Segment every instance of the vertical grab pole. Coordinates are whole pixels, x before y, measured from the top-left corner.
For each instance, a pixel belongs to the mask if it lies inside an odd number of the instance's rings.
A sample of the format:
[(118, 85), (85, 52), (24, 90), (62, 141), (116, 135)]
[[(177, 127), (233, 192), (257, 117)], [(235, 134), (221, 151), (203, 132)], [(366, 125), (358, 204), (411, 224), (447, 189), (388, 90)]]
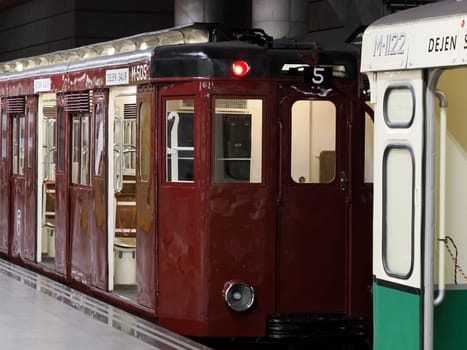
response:
[(434, 300), (434, 305), (437, 306), (441, 304), (444, 298), (445, 292), (445, 247), (444, 247), (446, 238), (445, 231), (445, 206), (446, 172), (446, 131), (447, 103), (446, 96), (441, 91), (437, 90), (436, 95), (440, 102), (440, 153), (439, 160), (440, 164), (439, 173), (439, 227), (438, 247), (439, 251), (438, 264), (438, 294)]

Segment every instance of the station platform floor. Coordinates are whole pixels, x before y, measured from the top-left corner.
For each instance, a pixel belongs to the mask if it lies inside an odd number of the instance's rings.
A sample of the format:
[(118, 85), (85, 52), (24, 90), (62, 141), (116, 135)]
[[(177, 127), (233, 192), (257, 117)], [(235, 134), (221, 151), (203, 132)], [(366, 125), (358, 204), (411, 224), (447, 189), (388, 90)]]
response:
[(175, 349), (180, 350), (195, 350), (208, 348), (191, 340), (169, 331), (121, 310), (69, 288), (48, 278), (0, 259), (0, 350), (18, 350), (22, 349), (35, 350), (114, 350), (118, 349), (133, 350)]

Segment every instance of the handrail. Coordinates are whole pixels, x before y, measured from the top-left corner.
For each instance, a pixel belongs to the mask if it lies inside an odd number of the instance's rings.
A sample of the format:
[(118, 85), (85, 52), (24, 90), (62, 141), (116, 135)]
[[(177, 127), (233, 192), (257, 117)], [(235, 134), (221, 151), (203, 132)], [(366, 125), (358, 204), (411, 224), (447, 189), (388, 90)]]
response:
[(440, 102), (440, 143), (439, 166), (439, 222), (438, 228), (439, 232), (438, 243), (438, 294), (434, 300), (434, 305), (437, 306), (441, 304), (444, 299), (445, 293), (445, 243), (446, 239), (445, 230), (445, 207), (446, 185), (446, 138), (447, 100), (445, 95), (437, 89), (436, 94)]
[[(123, 174), (124, 170), (123, 147), (122, 135), (123, 129), (123, 119), (117, 116), (115, 118), (115, 123), (119, 123), (120, 139), (114, 144), (114, 170), (115, 168), (115, 163), (119, 162), (118, 172), (116, 175), (116, 181), (114, 184), (114, 193), (116, 194), (121, 192), (123, 188)], [(115, 156), (116, 152), (117, 156)]]

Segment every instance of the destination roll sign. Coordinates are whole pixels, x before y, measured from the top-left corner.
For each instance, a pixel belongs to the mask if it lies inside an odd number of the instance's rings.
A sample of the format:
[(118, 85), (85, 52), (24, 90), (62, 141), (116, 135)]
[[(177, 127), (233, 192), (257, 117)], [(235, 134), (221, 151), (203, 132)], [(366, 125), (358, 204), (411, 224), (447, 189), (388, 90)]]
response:
[(428, 67), (451, 66), (467, 64), (467, 17), (460, 16), (456, 18), (436, 18), (430, 21), (414, 22), (409, 25), (402, 23), (389, 28), (370, 27), (364, 35), (362, 50), (362, 71), (369, 71), (404, 69), (412, 69)]

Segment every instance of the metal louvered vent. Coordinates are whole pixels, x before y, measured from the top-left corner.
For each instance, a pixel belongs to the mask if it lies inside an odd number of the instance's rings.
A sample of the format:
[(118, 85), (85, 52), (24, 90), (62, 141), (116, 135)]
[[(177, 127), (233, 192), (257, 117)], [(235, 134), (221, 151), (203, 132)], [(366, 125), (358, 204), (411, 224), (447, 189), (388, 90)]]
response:
[(92, 100), (92, 99), (89, 92), (80, 92), (78, 93), (73, 93), (65, 96), (66, 103), (65, 108), (66, 111), (71, 112), (88, 112), (92, 110), (90, 105)]
[(56, 107), (54, 106), (44, 106), (42, 110), (43, 116), (47, 118), (56, 118)]
[(136, 104), (124, 104), (124, 118), (127, 119), (132, 118), (136, 118)]
[(24, 97), (13, 97), (15, 98), (10, 98), (6, 99), (6, 108), (8, 113), (11, 114), (21, 114), (25, 112), (25, 101)]

